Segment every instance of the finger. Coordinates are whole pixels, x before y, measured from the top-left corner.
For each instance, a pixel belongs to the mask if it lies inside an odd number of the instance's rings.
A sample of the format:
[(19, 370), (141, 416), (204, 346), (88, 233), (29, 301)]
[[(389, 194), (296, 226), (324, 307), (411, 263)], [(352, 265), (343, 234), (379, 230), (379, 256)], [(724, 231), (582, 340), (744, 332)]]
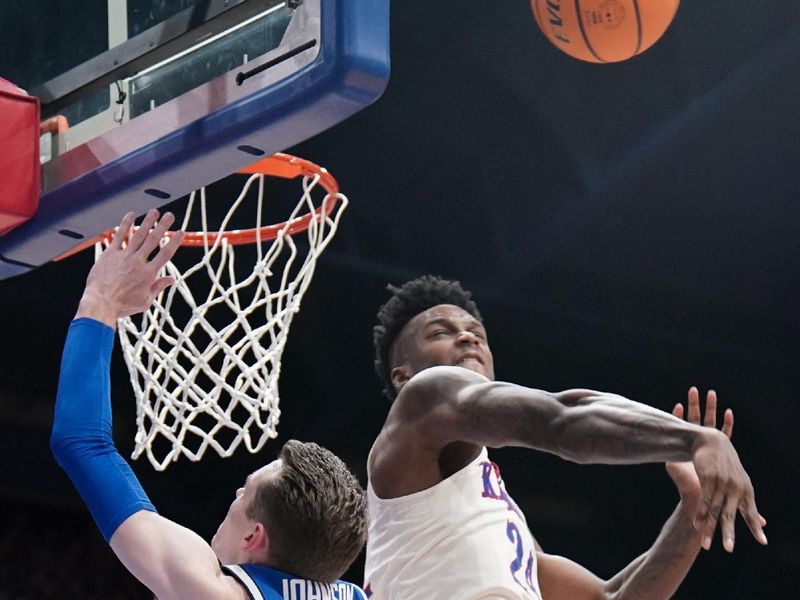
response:
[(152, 259), (151, 264), (158, 270), (162, 269), (166, 263), (170, 261), (179, 248), (184, 236), (184, 231), (178, 231), (170, 233), (169, 240), (165, 245), (161, 247), (157, 255)]
[(682, 404), (677, 402), (674, 408), (673, 407), (672, 414), (675, 416), (680, 419), (683, 419), (684, 413), (684, 408)]
[(702, 532), (708, 516), (716, 485), (716, 478), (711, 479), (707, 477), (699, 477), (701, 489), (700, 494), (701, 501), (699, 502), (693, 522), (693, 526), (698, 532)]
[(153, 283), (151, 287), (151, 294), (154, 299), (160, 294), (167, 288), (175, 283), (176, 280), (174, 276), (166, 276), (161, 278), (160, 278)]
[(135, 219), (135, 214), (132, 212), (128, 212), (123, 217), (111, 241), (110, 246), (118, 250), (122, 248), (122, 245), (125, 239), (128, 235), (131, 227)]
[(763, 545), (767, 545), (767, 538), (762, 529), (764, 520), (761, 516), (756, 507), (751, 487), (748, 493), (745, 494), (739, 505), (739, 510), (744, 518), (751, 532), (757, 541)]
[(710, 496), (710, 500), (706, 502), (707, 496), (703, 496), (704, 500), (701, 504), (705, 504), (706, 516), (704, 523), (702, 524), (703, 546), (706, 550), (710, 549), (715, 531), (724, 505), (724, 486), (716, 486), (712, 496)]
[(137, 252), (146, 239), (158, 218), (159, 213), (155, 208), (148, 211), (139, 227), (135, 232), (128, 243), (127, 249), (132, 253)]
[(737, 512), (737, 506), (738, 500), (736, 496), (730, 495), (726, 501), (720, 516), (720, 524), (722, 533), (723, 547), (728, 553), (733, 552), (735, 543), (735, 519)]
[(689, 391), (688, 396), (688, 422), (695, 424), (701, 425), (699, 401), (699, 392), (696, 387), (692, 386)]
[(703, 424), (708, 427), (716, 428), (717, 396), (715, 390), (709, 390), (707, 394), (705, 416)]
[(174, 223), (175, 217), (171, 212), (167, 212), (162, 216), (158, 222), (149, 232), (139, 250), (148, 257), (155, 248), (156, 248), (170, 227)]
[(734, 423), (734, 415), (732, 409), (729, 408), (725, 410), (723, 420), (722, 432), (730, 439), (732, 438), (732, 434)]

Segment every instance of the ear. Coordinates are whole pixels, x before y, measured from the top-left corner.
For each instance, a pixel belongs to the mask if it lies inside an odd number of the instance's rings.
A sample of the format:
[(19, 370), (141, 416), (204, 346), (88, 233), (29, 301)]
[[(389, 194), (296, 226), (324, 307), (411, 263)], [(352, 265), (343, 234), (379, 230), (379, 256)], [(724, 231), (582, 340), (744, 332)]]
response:
[(267, 531), (263, 524), (259, 522), (254, 522), (250, 529), (242, 538), (242, 550), (251, 555), (259, 557), (259, 563), (267, 555), (269, 547), (269, 539)]
[(396, 390), (399, 392), (412, 376), (411, 371), (405, 364), (392, 369), (391, 376), (392, 383)]

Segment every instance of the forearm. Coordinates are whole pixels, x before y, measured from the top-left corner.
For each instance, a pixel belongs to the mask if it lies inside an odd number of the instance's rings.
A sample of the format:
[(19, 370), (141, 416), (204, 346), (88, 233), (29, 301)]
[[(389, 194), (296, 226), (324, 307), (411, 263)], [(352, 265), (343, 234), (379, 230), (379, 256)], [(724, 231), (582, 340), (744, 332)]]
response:
[(579, 463), (600, 462), (611, 464), (626, 464), (648, 462), (675, 462), (691, 460), (694, 451), (698, 444), (706, 442), (713, 433), (679, 419), (668, 413), (617, 395), (581, 390), (574, 390), (555, 395), (565, 408), (553, 425), (557, 434), (555, 439), (564, 457)]
[(681, 584), (695, 560), (701, 547), (701, 533), (697, 532), (692, 525), (692, 513), (681, 502), (665, 525), (653, 546), (645, 553), (636, 559), (606, 584), (606, 596), (618, 600), (637, 600), (641, 599), (656, 600), (671, 598)]
[(732, 449), (726, 437), (718, 431), (685, 422), (668, 413), (617, 395), (585, 390), (552, 393), (507, 383), (491, 381), (480, 375), (459, 367), (437, 366), (421, 371), (405, 385), (387, 420), (388, 425), (403, 424), (402, 431), (410, 431), (429, 447), (440, 448), (457, 441), (492, 447), (520, 446), (548, 452), (578, 463), (629, 464), (680, 462), (692, 460), (701, 447), (713, 454), (720, 448), (729, 454)]
[(483, 443), (490, 446), (519, 445), (553, 453), (563, 458), (580, 463), (633, 464), (652, 462), (674, 462), (690, 460), (696, 445), (711, 435), (701, 428), (683, 421), (667, 413), (619, 396), (583, 390), (576, 390), (554, 394), (509, 384), (492, 382), (475, 384), (461, 396), (459, 412), (462, 416), (462, 427), (465, 435), (484, 437)]
[(155, 510), (128, 465), (117, 452), (111, 436), (111, 415), (109, 366), (114, 337), (112, 329), (95, 320), (79, 319), (71, 323), (64, 350), (51, 442), (54, 455), (57, 461), (65, 470), (87, 505), (105, 538), (109, 540), (119, 525), (131, 515), (140, 510)]

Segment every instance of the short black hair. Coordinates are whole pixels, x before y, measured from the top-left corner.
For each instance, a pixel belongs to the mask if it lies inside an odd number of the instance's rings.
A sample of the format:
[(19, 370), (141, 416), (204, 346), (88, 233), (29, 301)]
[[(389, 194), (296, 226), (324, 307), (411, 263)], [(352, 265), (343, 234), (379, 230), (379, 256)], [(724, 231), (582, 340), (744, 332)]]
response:
[(483, 320), (476, 304), (471, 298), (471, 293), (463, 289), (459, 281), (444, 279), (438, 276), (425, 275), (397, 287), (390, 284), (386, 287), (393, 295), (377, 312), (378, 324), (373, 327), (373, 341), (375, 349), (375, 371), (384, 385), (383, 394), (393, 401), (397, 394), (391, 380), (391, 367), (389, 357), (393, 345), (397, 337), (407, 323), (417, 315), (437, 305), (448, 304), (457, 306), (465, 310), (479, 321)]
[(355, 477), (344, 462), (330, 451), (314, 443), (290, 440), (283, 446), (280, 456), (282, 464), (279, 476), (260, 485), (253, 500), (246, 510), (247, 517), (262, 523), (268, 531), (270, 542), (267, 559), (269, 566), (308, 579), (324, 582), (331, 582), (341, 577), (358, 556), (367, 538), (367, 520), (366, 495)]

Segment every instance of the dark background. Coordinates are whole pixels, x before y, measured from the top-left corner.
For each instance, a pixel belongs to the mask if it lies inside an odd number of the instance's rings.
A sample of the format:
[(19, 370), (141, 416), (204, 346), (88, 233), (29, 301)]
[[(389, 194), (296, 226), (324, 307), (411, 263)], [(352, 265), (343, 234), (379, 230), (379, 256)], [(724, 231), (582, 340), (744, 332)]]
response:
[[(677, 598), (795, 598), (800, 554), (800, 522), (794, 500), (800, 477), (797, 466), (800, 306), (800, 220), (799, 185), (800, 5), (796, 1), (685, 0), (665, 37), (644, 55), (620, 65), (589, 65), (560, 54), (538, 31), (525, 1), (504, 2), (401, 0), (392, 4), (392, 78), (385, 94), (373, 107), (291, 151), (330, 168), (352, 201), (340, 233), (323, 259), (292, 330), (283, 363), (281, 437), (259, 455), (178, 463), (161, 475), (141, 460), (133, 466), (162, 514), (211, 537), (244, 475), (273, 458), (283, 439), (317, 440), (343, 456), (365, 480), (364, 459), (388, 409), (372, 370), (371, 329), (378, 306), (388, 297), (383, 287), (428, 272), (459, 279), (474, 292), (488, 327), (498, 378), (548, 390), (588, 387), (616, 392), (665, 410), (684, 398), (689, 385), (714, 388), (736, 415), (734, 441), (755, 485), (760, 511), (768, 518), (769, 547), (761, 548), (738, 522), (736, 553), (727, 556), (716, 539), (711, 552), (702, 553)], [(89, 253), (1, 283), (3, 353), (0, 381), (0, 598), (146, 598), (148, 593), (119, 567), (47, 448), (61, 347), (92, 259)], [(526, 512), (532, 530), (547, 551), (568, 556), (605, 578), (611, 576), (651, 544), (678, 497), (661, 464), (632, 467), (578, 466), (531, 451), (505, 450), (494, 453), (511, 493)], [(134, 405), (124, 365), (118, 352), (113, 365), (115, 437), (124, 455), (132, 451)], [(361, 581), (361, 563), (348, 575)]]

